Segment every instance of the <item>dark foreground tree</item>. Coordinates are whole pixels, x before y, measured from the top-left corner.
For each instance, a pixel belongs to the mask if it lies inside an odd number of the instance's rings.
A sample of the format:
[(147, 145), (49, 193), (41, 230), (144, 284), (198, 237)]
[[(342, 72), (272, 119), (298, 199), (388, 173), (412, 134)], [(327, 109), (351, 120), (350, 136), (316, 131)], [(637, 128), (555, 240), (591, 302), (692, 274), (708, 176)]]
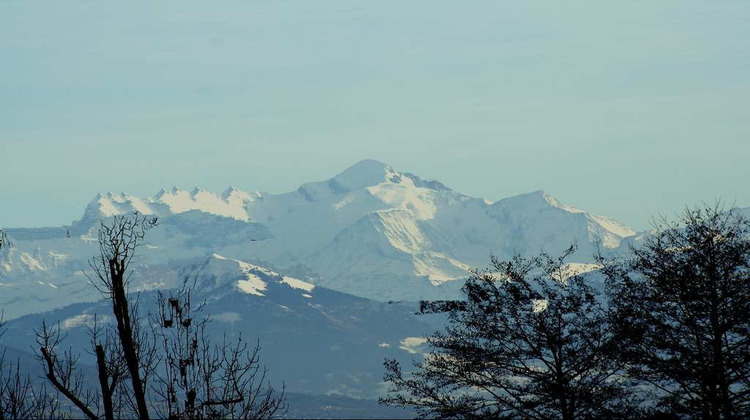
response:
[(633, 416), (636, 405), (621, 374), (623, 369), (610, 355), (616, 345), (605, 307), (600, 301), (599, 292), (565, 263), (565, 258), (575, 251), (574, 245), (558, 259), (544, 254), (536, 258), (516, 257), (507, 263), (492, 259), (492, 271), (474, 272), (462, 290), (467, 298), (463, 301), (422, 302), (420, 312), (424, 314), (448, 313), (448, 325), (445, 332), (437, 332), (426, 340), (432, 349), (423, 362), (414, 362), (414, 372), (409, 374), (394, 360), (386, 360), (385, 381), (392, 383), (388, 396), (380, 401), (386, 404), (415, 407), (421, 417), (449, 417), (526, 418), (530, 419), (628, 417)]
[(9, 246), (9, 240), (5, 232), (1, 229), (0, 230), (0, 249), (1, 251), (4, 247)]
[[(0, 349), (0, 420), (9, 419), (21, 419), (54, 418), (61, 416), (57, 396), (48, 390), (45, 384), (36, 385), (29, 374), (21, 372), (20, 360), (13, 361), (6, 357), (6, 349)], [(0, 228), (0, 251), (12, 245), (4, 231)], [(0, 341), (4, 333), (4, 323), (2, 310), (0, 313)]]
[(655, 230), (636, 246), (631, 246), (631, 257), (616, 261), (601, 259), (610, 282), (612, 307), (615, 312), (623, 359), (628, 363), (631, 376), (650, 385), (657, 393), (661, 408), (668, 412), (709, 419), (750, 418), (750, 223), (737, 211), (724, 211), (718, 206), (687, 209), (677, 221), (671, 222), (664, 219), (655, 223)]
[(156, 219), (136, 214), (114, 217), (110, 225), (102, 221), (98, 234), (99, 254), (89, 262), (95, 276), (89, 276), (90, 283), (111, 303), (115, 324), (103, 327), (97, 324), (92, 330), (91, 352), (95, 355), (100, 389), (96, 391), (85, 389), (81, 375), (75, 368), (79, 356), (69, 350), (60, 354), (58, 349), (63, 337), (58, 326), (49, 326), (45, 323), (37, 333), (38, 355), (49, 382), (88, 418), (97, 418), (101, 415), (110, 420), (116, 415), (145, 419), (149, 418), (149, 407), (146, 395), (148, 378), (153, 373), (157, 360), (156, 350), (138, 315), (138, 299), (130, 302), (127, 295), (131, 272), (130, 267), (138, 247), (145, 237), (146, 231), (156, 225)]
[[(47, 389), (46, 384), (35, 384), (30, 374), (21, 372), (20, 360), (11, 361), (6, 358), (6, 354), (3, 349), (0, 353), (0, 420), (9, 419), (25, 419), (58, 418), (63, 414), (59, 409), (58, 396)], [(0, 340), (4, 334), (2, 314), (0, 314)]]
[[(104, 345), (94, 340), (97, 365), (104, 367), (99, 369), (100, 380), (104, 397), (111, 398), (111, 393), (104, 388), (115, 389), (124, 375), (119, 375), (119, 365), (114, 377), (112, 369), (106, 369), (107, 356), (113, 361), (124, 362), (131, 385), (130, 389), (137, 416), (141, 419), (149, 418), (148, 402), (146, 397), (148, 377), (154, 368), (155, 349), (149, 341), (141, 326), (140, 318), (137, 316), (138, 304), (132, 305), (128, 300), (127, 294), (131, 272), (129, 267), (135, 256), (136, 250), (145, 237), (146, 231), (156, 225), (157, 218), (135, 215), (122, 217), (115, 216), (111, 225), (101, 223), (98, 236), (100, 254), (91, 261), (90, 265), (96, 276), (88, 278), (104, 297), (111, 301), (116, 325), (116, 334), (105, 335), (105, 342), (111, 350), (108, 356)], [(109, 402), (105, 400), (105, 412), (109, 417), (111, 407), (106, 407)], [(117, 337), (119, 346), (112, 344), (112, 336)]]
[[(99, 385), (97, 390), (87, 389), (80, 372), (76, 368), (78, 355), (72, 351), (59, 352), (63, 337), (58, 326), (43, 325), (37, 333), (38, 355), (49, 382), (88, 418), (150, 418), (155, 406), (158, 414), (173, 418), (240, 418), (244, 417), (267, 418), (282, 412), (286, 407), (283, 392), (279, 394), (269, 385), (263, 384), (264, 375), (259, 375), (258, 349), (250, 353), (241, 338), (235, 345), (212, 346), (205, 334), (205, 322), (197, 321), (194, 327), (185, 288), (181, 289), (177, 297), (166, 300), (160, 297), (158, 312), (164, 314), (170, 309), (175, 317), (171, 321), (180, 323), (176, 336), (166, 333), (167, 325), (139, 315), (139, 296), (128, 295), (132, 262), (147, 230), (156, 225), (156, 219), (136, 214), (114, 217), (110, 224), (102, 222), (99, 232), (100, 254), (90, 262), (94, 275), (89, 280), (112, 305), (113, 323), (104, 326), (95, 322), (91, 332), (91, 352), (96, 358)], [(178, 375), (184, 386), (171, 392), (164, 383), (173, 384), (174, 371), (180, 374), (190, 372), (190, 378)], [(197, 382), (201, 388), (187, 386)]]
[(182, 287), (168, 295), (159, 293), (159, 312), (150, 316), (152, 325), (158, 325), (155, 333), (164, 357), (153, 384), (153, 397), (157, 412), (164, 418), (240, 418), (267, 419), (287, 411), (283, 388), (279, 393), (265, 380), (267, 372), (261, 365), (259, 359), (259, 343), (251, 348), (241, 337), (231, 342), (224, 338), (220, 344), (213, 344), (207, 333), (209, 318), (201, 316), (202, 304), (194, 308), (191, 296), (192, 288), (187, 280)]

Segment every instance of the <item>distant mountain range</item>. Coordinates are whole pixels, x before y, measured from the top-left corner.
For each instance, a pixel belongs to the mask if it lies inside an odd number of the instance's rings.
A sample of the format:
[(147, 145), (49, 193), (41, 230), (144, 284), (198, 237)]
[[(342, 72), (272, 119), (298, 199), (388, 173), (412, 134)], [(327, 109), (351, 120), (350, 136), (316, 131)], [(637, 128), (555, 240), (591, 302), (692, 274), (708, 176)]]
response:
[[(270, 367), (270, 379), (277, 384), (284, 380), (294, 403), (290, 416), (398, 417), (414, 413), (376, 405), (374, 399), (387, 389), (382, 380), (384, 357), (396, 358), (406, 366), (425, 351), (423, 338), (441, 327), (442, 316), (415, 316), (417, 299), (456, 298), (470, 268), (487, 267), (491, 254), (503, 259), (517, 254), (533, 255), (542, 250), (557, 254), (576, 240), (580, 249), (570, 260), (580, 272), (597, 268), (592, 257), (599, 243), (604, 253), (622, 251), (628, 241), (637, 241), (642, 235), (610, 218), (595, 215), (563, 204), (542, 190), (493, 202), (456, 192), (436, 181), (425, 180), (373, 160), (365, 160), (328, 180), (304, 184), (296, 191), (278, 195), (229, 189), (219, 195), (203, 190), (162, 190), (152, 198), (138, 198), (125, 194), (99, 194), (87, 205), (82, 218), (68, 226), (45, 228), (6, 228), (11, 244), (0, 249), (0, 306), (8, 323), (0, 348), (32, 369), (37, 369), (30, 351), (35, 344), (33, 331), (42, 321), (59, 322), (68, 336), (65, 345), (84, 351), (89, 346), (88, 327), (96, 314), (101, 323), (111, 317), (111, 307), (87, 281), (88, 261), (98, 253), (97, 232), (100, 221), (134, 211), (158, 217), (158, 226), (149, 231), (133, 265), (132, 291), (141, 291), (140, 300), (146, 311), (154, 310), (155, 289), (171, 288), (185, 279), (195, 280), (195, 299), (206, 303), (205, 311), (214, 320), (210, 332), (218, 339), (224, 334), (262, 342), (261, 360)], [(83, 351), (83, 367), (92, 362)]]
[(595, 215), (563, 204), (542, 190), (493, 202), (456, 192), (439, 182), (424, 179), (407, 172), (399, 172), (385, 163), (365, 159), (330, 179), (305, 184), (293, 192), (277, 195), (229, 188), (219, 195), (197, 188), (190, 192), (175, 188), (161, 191), (151, 198), (139, 198), (126, 194), (98, 194), (86, 207), (81, 219), (68, 226), (49, 228), (6, 228), (13, 245), (3, 250), (0, 262), (0, 303), (8, 317), (49, 310), (65, 304), (96, 299), (97, 295), (86, 283), (87, 260), (96, 253), (96, 232), (100, 220), (116, 215), (137, 212), (160, 217), (160, 226), (150, 231), (141, 253), (135, 276), (137, 287), (146, 289), (174, 284), (177, 272), (185, 260), (217, 254), (261, 265), (333, 290), (382, 301), (450, 297), (455, 296), (470, 268), (487, 267), (490, 254), (506, 259), (516, 253), (534, 254), (543, 249), (558, 253), (576, 239), (580, 246), (573, 262), (590, 263), (597, 242), (605, 249), (617, 249), (624, 240), (634, 237), (635, 231), (612, 219)]

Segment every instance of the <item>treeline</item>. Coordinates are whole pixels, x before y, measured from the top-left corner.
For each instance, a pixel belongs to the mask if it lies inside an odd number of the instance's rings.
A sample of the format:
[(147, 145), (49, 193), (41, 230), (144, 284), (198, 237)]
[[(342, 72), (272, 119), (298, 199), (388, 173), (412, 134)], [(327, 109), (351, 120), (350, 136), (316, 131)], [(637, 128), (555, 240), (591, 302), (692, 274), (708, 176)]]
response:
[(491, 269), (474, 272), (463, 288), (464, 300), (421, 302), (420, 314), (447, 314), (447, 327), (426, 339), (431, 351), (409, 369), (403, 369), (396, 360), (385, 360), (385, 379), (391, 385), (388, 395), (380, 401), (386, 404), (414, 407), (422, 417), (468, 418), (473, 417), (541, 419), (616, 418), (688, 418), (721, 419), (750, 418), (750, 223), (739, 212), (708, 206), (686, 210), (677, 221), (659, 220), (653, 231), (631, 245), (628, 255), (616, 259), (597, 255), (599, 270), (584, 274), (564, 262), (575, 246), (558, 258), (543, 254), (535, 258), (516, 257), (510, 261), (491, 260)]

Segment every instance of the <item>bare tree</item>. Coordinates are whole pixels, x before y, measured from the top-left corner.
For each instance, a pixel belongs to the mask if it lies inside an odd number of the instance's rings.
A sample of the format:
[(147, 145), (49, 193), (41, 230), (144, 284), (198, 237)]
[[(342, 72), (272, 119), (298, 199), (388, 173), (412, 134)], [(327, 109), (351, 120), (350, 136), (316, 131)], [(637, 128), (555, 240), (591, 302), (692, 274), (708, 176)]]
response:
[[(21, 364), (18, 358), (15, 362), (6, 360), (6, 351), (4, 348), (0, 354), (0, 420), (8, 418), (15, 419), (56, 418), (61, 416), (58, 399), (56, 395), (48, 390), (46, 384), (35, 385), (30, 375), (21, 373)], [(0, 251), (11, 244), (5, 232), (0, 228)], [(0, 312), (0, 339), (4, 334), (4, 321), (2, 312)]]
[(164, 351), (163, 366), (158, 371), (153, 388), (162, 417), (195, 419), (200, 418), (269, 418), (285, 412), (286, 406), (283, 389), (277, 393), (270, 384), (265, 383), (266, 371), (259, 363), (259, 344), (252, 348), (240, 337), (232, 343), (225, 336), (221, 344), (213, 344), (207, 334), (209, 318), (201, 315), (202, 303), (194, 309), (191, 298), (192, 288), (185, 283), (176, 292), (167, 296), (158, 293), (159, 313), (151, 315), (151, 323), (159, 326), (155, 332)]
[(99, 419), (99, 394), (85, 388), (83, 374), (76, 367), (80, 356), (69, 349), (60, 353), (59, 348), (61, 342), (65, 337), (61, 332), (59, 325), (48, 326), (46, 322), (43, 322), (40, 330), (36, 331), (38, 350), (37, 355), (42, 365), (45, 376), (52, 386), (56, 389), (85, 416), (90, 419)]
[[(113, 419), (116, 413), (144, 419), (149, 418), (146, 394), (147, 379), (154, 369), (156, 350), (143, 328), (138, 315), (138, 298), (129, 303), (127, 296), (131, 273), (130, 267), (137, 248), (144, 238), (147, 230), (156, 225), (157, 219), (136, 214), (115, 216), (109, 225), (102, 220), (99, 231), (99, 255), (89, 262), (95, 275), (89, 277), (90, 282), (112, 305), (115, 324), (103, 328), (96, 323), (91, 331), (93, 353), (96, 358), (99, 383), (99, 390), (95, 392), (85, 389), (79, 373), (74, 370), (79, 357), (68, 351), (58, 355), (58, 347), (62, 338), (58, 327), (49, 328), (45, 323), (37, 334), (39, 357), (43, 364), (48, 380), (88, 418), (98, 418), (102, 411), (106, 419)], [(126, 380), (131, 386), (123, 386)]]
[(146, 231), (157, 224), (157, 218), (136, 214), (126, 216), (114, 216), (111, 225), (102, 222), (99, 231), (99, 255), (89, 263), (95, 274), (90, 280), (103, 296), (111, 301), (123, 358), (128, 370), (132, 394), (137, 410), (137, 417), (144, 420), (149, 417), (146, 393), (146, 382), (150, 366), (148, 362), (154, 352), (145, 341), (145, 334), (139, 334), (140, 323), (137, 318), (131, 318), (131, 310), (137, 310), (137, 305), (132, 307), (128, 302), (127, 294), (131, 273), (129, 269), (137, 248), (144, 238)]
[[(48, 390), (45, 383), (35, 384), (30, 375), (21, 373), (21, 364), (19, 358), (14, 362), (7, 360), (5, 349), (0, 355), (0, 420), (13, 419), (58, 418), (62, 415), (59, 409), (59, 401), (56, 395)], [(0, 339), (3, 334), (3, 321), (0, 313)]]
[(420, 314), (443, 313), (448, 315), (447, 329), (426, 338), (432, 349), (423, 362), (414, 362), (414, 372), (403, 372), (397, 360), (386, 360), (385, 381), (392, 383), (388, 396), (380, 401), (386, 404), (415, 407), (421, 417), (572, 419), (576, 418), (633, 417), (637, 403), (621, 376), (623, 368), (610, 354), (616, 345), (611, 325), (607, 321), (607, 311), (597, 292), (586, 280), (564, 264), (564, 259), (576, 250), (572, 246), (561, 258), (552, 258), (544, 254), (536, 258), (515, 257), (512, 261), (501, 262), (493, 258), (491, 270), (474, 272), (463, 288), (467, 300), (453, 301), (421, 302)]
[[(193, 322), (188, 289), (183, 285), (176, 297), (167, 299), (159, 292), (158, 304), (162, 315), (169, 309), (174, 319), (171, 325), (160, 319), (151, 322), (139, 314), (140, 294), (128, 295), (132, 271), (130, 267), (147, 230), (155, 226), (158, 220), (136, 214), (114, 217), (109, 225), (102, 221), (99, 233), (100, 254), (90, 262), (94, 275), (89, 277), (91, 283), (112, 305), (114, 323), (103, 326), (95, 322), (90, 331), (92, 352), (96, 359), (98, 378), (98, 391), (85, 389), (81, 375), (75, 368), (78, 358), (72, 351), (58, 352), (62, 338), (59, 327), (48, 327), (45, 323), (37, 334), (40, 357), (49, 382), (89, 419), (125, 417), (147, 419), (150, 415), (150, 408), (157, 407), (157, 414), (172, 418), (202, 418), (209, 417), (268, 418), (286, 408), (283, 393), (279, 394), (269, 385), (264, 387), (265, 371), (260, 369), (257, 346), (252, 352), (241, 338), (234, 344), (213, 345), (206, 335), (206, 319)], [(149, 383), (156, 377), (156, 384)]]

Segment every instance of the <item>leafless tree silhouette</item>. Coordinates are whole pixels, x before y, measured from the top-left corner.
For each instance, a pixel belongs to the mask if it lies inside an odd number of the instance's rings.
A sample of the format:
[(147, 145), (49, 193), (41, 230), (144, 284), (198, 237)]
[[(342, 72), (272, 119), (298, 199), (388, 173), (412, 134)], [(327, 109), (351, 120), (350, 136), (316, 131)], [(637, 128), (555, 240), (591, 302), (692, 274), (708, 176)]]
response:
[(202, 304), (194, 308), (191, 297), (192, 288), (187, 281), (176, 292), (167, 296), (159, 292), (159, 313), (150, 315), (152, 324), (159, 326), (156, 332), (161, 348), (165, 349), (163, 368), (158, 371), (153, 385), (154, 395), (158, 397), (157, 405), (163, 417), (176, 418), (271, 418), (286, 411), (284, 389), (277, 393), (270, 384), (265, 383), (266, 371), (259, 363), (259, 343), (252, 348), (241, 337), (232, 343), (225, 337), (220, 344), (213, 344), (207, 334), (208, 317), (200, 317)]
[(190, 293), (184, 284), (175, 297), (167, 300), (159, 293), (159, 314), (170, 312), (178, 324), (152, 320), (139, 314), (139, 294), (127, 296), (132, 272), (130, 267), (148, 229), (156, 226), (158, 219), (136, 214), (113, 217), (110, 223), (103, 221), (99, 231), (99, 255), (89, 263), (94, 274), (89, 277), (91, 283), (112, 305), (114, 323), (103, 325), (95, 321), (90, 331), (92, 352), (96, 358), (98, 388), (95, 392), (86, 388), (81, 373), (75, 369), (79, 357), (70, 350), (59, 352), (63, 337), (59, 326), (48, 326), (45, 322), (37, 333), (38, 355), (50, 383), (89, 419), (122, 417), (148, 419), (152, 408), (157, 407), (157, 414), (172, 418), (268, 418), (284, 410), (286, 406), (283, 391), (279, 394), (269, 385), (264, 387), (265, 371), (260, 369), (257, 349), (249, 351), (246, 343), (240, 339), (234, 344), (212, 345), (206, 334), (206, 319), (194, 322), (192, 318)]
[[(55, 393), (48, 390), (45, 383), (36, 385), (28, 373), (24, 374), (21, 371), (21, 365), (18, 359), (14, 362), (6, 360), (6, 354), (4, 350), (0, 355), (0, 420), (13, 419), (58, 418), (62, 416), (59, 405), (59, 400)], [(0, 314), (0, 339), (4, 333), (2, 316)]]

